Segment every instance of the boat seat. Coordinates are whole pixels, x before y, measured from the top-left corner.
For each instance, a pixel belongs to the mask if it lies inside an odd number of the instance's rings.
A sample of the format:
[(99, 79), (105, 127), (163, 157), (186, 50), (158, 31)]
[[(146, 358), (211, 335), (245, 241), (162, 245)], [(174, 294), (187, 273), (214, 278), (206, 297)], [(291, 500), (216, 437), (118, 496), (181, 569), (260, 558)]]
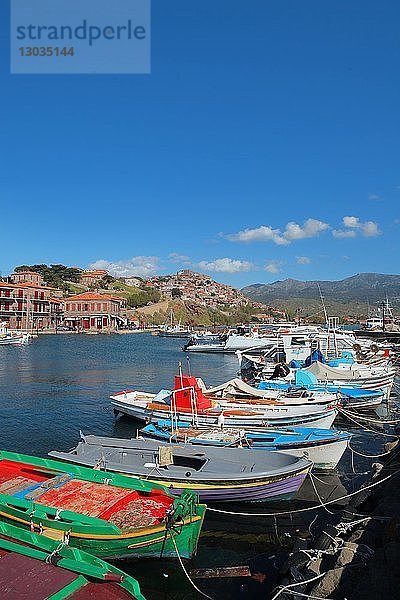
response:
[(45, 481), (37, 485), (33, 486), (31, 490), (27, 490), (23, 496), (20, 496), (28, 500), (35, 500), (41, 496), (44, 493), (50, 489), (59, 488), (64, 485), (74, 477), (68, 473), (64, 473), (59, 475)]
[(17, 476), (10, 479), (5, 480), (0, 483), (0, 493), (7, 495), (18, 497), (23, 497), (25, 493), (29, 490), (31, 490), (40, 485), (40, 482), (21, 476)]

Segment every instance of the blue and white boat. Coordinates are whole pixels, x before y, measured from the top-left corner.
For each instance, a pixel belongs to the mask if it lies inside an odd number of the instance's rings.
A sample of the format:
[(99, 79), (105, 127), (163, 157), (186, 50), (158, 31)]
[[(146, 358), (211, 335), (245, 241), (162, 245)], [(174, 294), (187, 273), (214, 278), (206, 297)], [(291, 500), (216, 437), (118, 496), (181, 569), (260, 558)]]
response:
[[(393, 386), (396, 370), (386, 359), (386, 364), (369, 365), (356, 362), (351, 352), (343, 351), (340, 356), (327, 362), (319, 350), (315, 350), (304, 360), (291, 360), (288, 365), (274, 364), (261, 355), (252, 355), (250, 351), (239, 355), (241, 377), (246, 381), (259, 382), (259, 390), (286, 390), (294, 387), (306, 389), (315, 393), (324, 392), (339, 393), (342, 398), (354, 408), (374, 408), (380, 404), (382, 400), (389, 398)], [(286, 370), (282, 373), (278, 372), (282, 368)]]
[(202, 446), (233, 447), (238, 447), (275, 452), (281, 452), (299, 457), (303, 457), (312, 461), (316, 469), (334, 469), (337, 465), (348, 445), (351, 436), (349, 432), (335, 430), (312, 428), (271, 429), (256, 429), (247, 431), (235, 428), (209, 428), (205, 429), (195, 428), (189, 423), (184, 421), (173, 422), (167, 419), (152, 422), (139, 431), (142, 437), (177, 443), (183, 443)]
[(276, 390), (287, 391), (300, 388), (315, 392), (328, 392), (340, 395), (342, 405), (356, 409), (370, 409), (375, 408), (381, 404), (385, 397), (385, 392), (381, 389), (375, 390), (362, 388), (355, 385), (348, 384), (342, 385), (325, 384), (318, 381), (317, 377), (310, 371), (299, 369), (294, 373), (294, 381), (276, 380), (268, 380), (262, 381), (257, 385), (257, 389), (264, 390)]

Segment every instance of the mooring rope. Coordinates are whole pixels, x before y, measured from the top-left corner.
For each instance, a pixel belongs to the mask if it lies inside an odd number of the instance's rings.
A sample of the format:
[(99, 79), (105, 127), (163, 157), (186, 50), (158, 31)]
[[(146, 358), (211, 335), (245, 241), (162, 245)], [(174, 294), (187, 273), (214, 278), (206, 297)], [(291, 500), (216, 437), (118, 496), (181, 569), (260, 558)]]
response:
[(297, 513), (307, 512), (321, 508), (323, 508), (328, 505), (338, 503), (338, 502), (354, 496), (362, 492), (372, 489), (396, 476), (400, 473), (400, 469), (390, 474), (384, 478), (360, 488), (360, 489), (340, 497), (333, 499), (312, 507), (308, 507), (287, 511), (282, 511), (271, 513), (259, 513), (237, 512), (207, 507), (208, 511), (236, 516), (265, 517), (269, 517), (291, 515)]
[[(393, 420), (377, 419), (373, 419), (369, 417), (365, 417), (361, 415), (358, 414), (356, 415), (358, 419), (373, 423), (384, 424), (395, 424), (400, 423), (400, 419)], [(350, 412), (352, 411), (346, 411), (348, 410), (342, 408), (338, 408), (339, 412), (341, 412), (346, 415), (350, 413), (350, 414), (354, 414)]]
[[(360, 427), (366, 431), (368, 431), (374, 433), (374, 434), (383, 436), (388, 437), (392, 437), (397, 438), (398, 436), (394, 434), (390, 434), (378, 431), (374, 429), (369, 428), (364, 425), (356, 420), (354, 418), (347, 414), (343, 413), (349, 420), (353, 422), (359, 427)], [(342, 409), (337, 408), (338, 412), (342, 412)], [(380, 422), (382, 421), (377, 421)]]
[(310, 477), (311, 483), (313, 487), (315, 494), (317, 497), (320, 503), (329, 514), (334, 515), (335, 513), (326, 507), (323, 502), (322, 499), (319, 494), (315, 484), (314, 481), (314, 477), (312, 473), (310, 471)]
[(392, 450), (386, 451), (385, 452), (373, 455), (371, 454), (365, 454), (355, 450), (355, 449), (350, 446), (350, 443), (348, 446), (349, 449), (352, 453), (365, 458), (378, 458), (386, 456), (392, 453)]
[(184, 565), (176, 544), (172, 531), (170, 536), (174, 546), (175, 547), (175, 551), (179, 561), (182, 569), (186, 577), (195, 590), (201, 595), (209, 600), (214, 600), (214, 599), (205, 593), (200, 590), (196, 585), (191, 578)]
[[(300, 585), (306, 585), (313, 582), (313, 581), (317, 581), (327, 574), (325, 572), (317, 575), (307, 580), (305, 580), (284, 586), (281, 587), (278, 591), (272, 598), (271, 600), (276, 600), (281, 594), (287, 590), (293, 590), (291, 589)], [(310, 594), (304, 596), (307, 597), (311, 598)], [(330, 600), (328, 599), (320, 599), (323, 600)], [(295, 593), (295, 591), (294, 591), (290, 593)]]

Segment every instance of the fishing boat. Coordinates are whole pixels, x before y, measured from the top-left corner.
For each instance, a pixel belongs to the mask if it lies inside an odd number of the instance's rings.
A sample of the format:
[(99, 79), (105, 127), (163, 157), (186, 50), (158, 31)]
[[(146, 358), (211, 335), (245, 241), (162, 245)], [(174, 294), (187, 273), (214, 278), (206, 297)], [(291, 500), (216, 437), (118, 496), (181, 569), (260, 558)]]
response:
[(76, 463), (80, 465), (93, 466), (100, 461), (106, 470), (130, 475), (167, 486), (171, 493), (179, 495), (186, 491), (195, 492), (202, 502), (258, 502), (287, 499), (293, 497), (303, 482), (312, 465), (310, 460), (279, 453), (266, 453), (240, 448), (219, 448), (213, 447), (201, 448), (189, 445), (173, 445), (148, 439), (119, 439), (90, 435), (83, 438), (71, 452), (51, 452), (50, 455), (59, 459)]
[(26, 530), (30, 530), (59, 541), (68, 539), (71, 546), (94, 554), (102, 558), (157, 557), (161, 555), (176, 558), (175, 543), (182, 557), (189, 558), (195, 554), (205, 509), (205, 505), (198, 505), (192, 492), (175, 499), (161, 486), (148, 482), (59, 462), (10, 452), (0, 451), (0, 521), (13, 524)]
[(141, 421), (148, 422), (168, 417), (200, 425), (212, 426), (220, 424), (222, 419), (226, 426), (247, 427), (261, 426), (288, 427), (296, 426), (330, 428), (337, 414), (335, 407), (338, 399), (333, 395), (325, 395), (316, 401), (314, 395), (305, 391), (300, 394), (283, 394), (271, 399), (267, 393), (261, 393), (259, 398), (219, 398), (209, 396), (200, 385), (201, 381), (192, 376), (181, 374), (175, 377), (175, 385), (173, 390), (161, 390), (158, 394), (129, 390), (125, 390), (111, 396), (111, 401), (115, 414), (123, 414)]
[(200, 352), (217, 353), (234, 353), (240, 351), (254, 350), (258, 351), (286, 353), (286, 363), (299, 356), (306, 358), (312, 350), (318, 347), (329, 355), (335, 354), (344, 349), (351, 349), (356, 340), (353, 333), (343, 331), (337, 327), (337, 319), (330, 317), (326, 329), (319, 326), (308, 325), (304, 326), (292, 324), (282, 327), (266, 330), (253, 329), (246, 332), (243, 327), (236, 331), (231, 330), (217, 339), (208, 341), (199, 339), (194, 336), (182, 347), (184, 351), (194, 353)]
[(155, 332), (156, 335), (160, 337), (178, 338), (182, 338), (186, 339), (190, 338), (191, 334), (191, 329), (185, 326), (182, 326), (181, 322), (174, 324), (174, 319), (173, 312), (171, 309), (170, 314), (170, 323), (168, 324), (166, 323)]
[[(345, 350), (337, 358), (327, 361), (321, 351), (317, 349), (310, 354), (305, 361), (301, 360), (292, 360), (285, 366), (287, 370), (283, 377), (286, 383), (295, 383), (296, 370), (301, 369), (303, 373), (311, 373), (314, 377), (316, 382), (323, 385), (324, 389), (347, 388), (356, 388), (381, 392), (385, 399), (389, 398), (394, 382), (396, 368), (390, 364), (389, 356), (383, 357), (382, 364), (364, 364), (357, 361), (351, 352)], [(277, 371), (279, 366), (271, 361), (264, 355), (255, 355), (249, 352), (239, 354), (240, 371), (242, 378), (252, 382), (267, 381), (280, 379), (280, 375)]]
[(380, 389), (376, 390), (363, 389), (355, 385), (332, 385), (320, 383), (313, 373), (305, 370), (300, 369), (295, 371), (294, 375), (294, 379), (289, 382), (285, 380), (268, 380), (262, 381), (257, 385), (257, 389), (264, 390), (288, 390), (305, 389), (318, 392), (326, 391), (340, 395), (341, 401), (341, 405), (345, 407), (360, 410), (364, 410), (375, 409), (381, 404), (385, 397), (385, 393)]
[(0, 521), (0, 599), (5, 600), (73, 600), (122, 600), (145, 600), (137, 580), (110, 564), (92, 555), (42, 535)]
[(258, 346), (264, 347), (268, 340), (268, 338), (260, 337), (258, 332), (254, 331), (238, 333), (239, 332), (230, 331), (213, 338), (209, 339), (196, 336), (191, 336), (189, 340), (182, 348), (182, 351), (194, 353), (234, 353), (239, 350), (243, 350), (251, 347)]
[(390, 365), (369, 367), (355, 363), (349, 364), (338, 364), (334, 366), (316, 361), (309, 366), (305, 370), (313, 374), (319, 382), (330, 384), (336, 386), (346, 386), (349, 384), (353, 384), (360, 388), (368, 390), (379, 390), (383, 392), (385, 398), (389, 399), (393, 386), (396, 373), (396, 369)]
[(337, 465), (348, 445), (351, 434), (344, 431), (311, 428), (273, 429), (244, 430), (229, 428), (220, 429), (216, 428), (201, 429), (184, 422), (175, 423), (169, 420), (150, 423), (140, 430), (139, 435), (143, 437), (173, 443), (184, 443), (199, 446), (234, 447), (241, 447), (250, 449), (284, 453), (306, 458), (312, 461), (315, 469), (334, 469)]
[(13, 332), (9, 330), (6, 323), (0, 323), (0, 346), (7, 345), (23, 345), (28, 343), (31, 337), (29, 333), (21, 332)]

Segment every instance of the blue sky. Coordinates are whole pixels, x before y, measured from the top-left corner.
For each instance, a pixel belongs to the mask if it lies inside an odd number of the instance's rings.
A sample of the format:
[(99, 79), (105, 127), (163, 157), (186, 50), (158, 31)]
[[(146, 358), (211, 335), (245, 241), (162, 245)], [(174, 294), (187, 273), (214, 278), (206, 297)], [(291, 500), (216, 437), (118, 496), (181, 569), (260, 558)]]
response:
[(114, 273), (146, 275), (171, 272), (189, 266), (236, 286), (291, 277), (302, 279), (339, 279), (360, 272), (399, 273), (398, 260), (400, 225), (399, 119), (400, 4), (394, 0), (364, 1), (226, 0), (152, 0), (152, 71), (150, 75), (10, 75), (7, 2), (1, 3), (0, 78), (0, 154), (1, 239), (0, 272), (5, 275), (20, 263), (55, 263), (110, 266)]

